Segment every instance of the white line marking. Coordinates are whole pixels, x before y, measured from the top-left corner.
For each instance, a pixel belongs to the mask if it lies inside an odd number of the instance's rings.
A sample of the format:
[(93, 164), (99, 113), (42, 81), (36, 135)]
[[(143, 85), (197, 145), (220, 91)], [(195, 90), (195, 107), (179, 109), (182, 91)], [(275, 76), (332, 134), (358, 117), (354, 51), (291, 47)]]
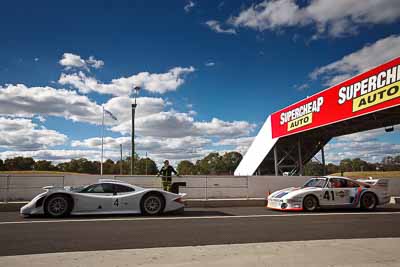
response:
[(161, 217), (121, 218), (107, 218), (85, 219), (69, 219), (61, 220), (63, 219), (47, 220), (38, 220), (16, 221), (10, 221), (0, 222), (0, 225), (23, 224), (46, 223), (60, 223), (83, 222), (97, 222), (120, 221), (136, 221), (159, 220), (178, 220), (219, 219), (232, 219), (255, 218), (278, 217), (293, 217), (316, 216), (332, 216), (359, 215), (400, 215), (400, 212), (350, 212), (348, 213), (309, 213), (287, 214), (280, 214), (282, 215), (274, 214), (246, 215), (237, 215), (215, 216), (204, 216), (172, 217)]

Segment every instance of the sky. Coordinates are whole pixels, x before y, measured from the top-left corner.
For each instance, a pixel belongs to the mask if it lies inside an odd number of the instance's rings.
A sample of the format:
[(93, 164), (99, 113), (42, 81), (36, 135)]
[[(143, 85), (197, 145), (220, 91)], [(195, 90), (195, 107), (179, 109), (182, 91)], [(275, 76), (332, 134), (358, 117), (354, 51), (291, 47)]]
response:
[[(131, 114), (130, 106), (134, 98), (133, 88), (139, 86), (135, 124), (137, 153), (143, 157), (146, 153), (158, 163), (167, 158), (175, 164), (184, 159), (195, 161), (214, 151), (222, 153), (234, 150), (244, 153), (269, 114), (348, 78), (394, 58), (400, 56), (400, 0), (314, 0), (228, 1), (218, 0), (124, 1), (15, 1), (3, 2), (0, 14), (0, 158), (4, 159), (16, 156), (26, 156), (59, 162), (82, 157), (100, 161), (102, 106), (118, 119), (114, 120), (106, 114), (104, 135), (105, 157), (115, 160), (119, 158), (119, 145), (123, 145), (123, 156), (129, 155), (130, 148)], [(400, 154), (400, 126), (395, 126), (395, 132), (387, 133), (382, 129), (340, 137), (330, 142), (325, 149), (327, 161), (337, 163), (340, 159), (357, 157), (374, 162), (380, 161), (383, 156)]]

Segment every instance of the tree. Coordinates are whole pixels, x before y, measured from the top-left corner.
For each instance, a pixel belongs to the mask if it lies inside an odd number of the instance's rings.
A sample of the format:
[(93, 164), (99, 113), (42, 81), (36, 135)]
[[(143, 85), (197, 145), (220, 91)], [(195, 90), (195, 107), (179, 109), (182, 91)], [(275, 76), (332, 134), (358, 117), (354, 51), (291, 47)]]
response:
[(180, 161), (177, 167), (177, 170), (179, 174), (184, 175), (192, 175), (197, 174), (196, 166), (190, 161), (186, 160)]
[(339, 166), (336, 165), (332, 163), (330, 163), (326, 165), (327, 173), (328, 174), (339, 173), (340, 171), (340, 170)]
[(304, 172), (306, 176), (318, 176), (323, 175), (323, 166), (320, 162), (314, 161), (309, 161), (304, 167)]
[(149, 158), (141, 158), (136, 161), (135, 168), (136, 169), (135, 174), (144, 175), (155, 175), (158, 173), (158, 169), (156, 163), (152, 160)]
[(344, 172), (351, 172), (352, 170), (352, 160), (348, 158), (346, 159), (344, 159), (340, 161), (340, 170)]
[(201, 174), (207, 175), (208, 174), (217, 174), (217, 171), (222, 163), (220, 155), (217, 153), (210, 153), (210, 154), (203, 158), (204, 159), (199, 160), (196, 162), (196, 166), (200, 173)]
[(13, 171), (22, 171), (33, 170), (35, 161), (30, 157), (25, 158), (23, 157), (17, 157), (10, 159), (6, 159), (4, 165), (5, 163), (5, 166), (6, 170)]
[(368, 163), (365, 161), (360, 159), (360, 158), (356, 158), (352, 160), (352, 170), (355, 171), (364, 171), (368, 170)]
[(57, 167), (53, 165), (51, 161), (41, 160), (37, 161), (36, 161), (34, 165), (34, 170), (39, 171), (54, 171), (59, 169)]
[(221, 171), (227, 174), (232, 175), (234, 171), (237, 167), (242, 159), (242, 155), (238, 152), (226, 152), (222, 157), (223, 166), (225, 169)]
[(5, 170), (5, 166), (3, 161), (4, 160), (0, 159), (0, 171), (4, 171)]
[(115, 163), (110, 159), (108, 159), (104, 162), (103, 163), (103, 174), (116, 174), (118, 173), (116, 169)]
[(95, 161), (93, 162), (83, 158), (80, 159), (73, 159), (69, 162), (63, 164), (59, 164), (58, 167), (62, 170), (68, 172), (86, 173), (93, 174), (99, 174), (100, 172), (100, 162)]

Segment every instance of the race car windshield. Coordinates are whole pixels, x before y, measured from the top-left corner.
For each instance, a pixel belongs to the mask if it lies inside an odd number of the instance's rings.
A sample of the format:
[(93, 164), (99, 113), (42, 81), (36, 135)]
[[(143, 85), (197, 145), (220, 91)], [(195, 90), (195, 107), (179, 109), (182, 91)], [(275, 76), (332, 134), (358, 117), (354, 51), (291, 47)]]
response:
[(310, 187), (318, 187), (322, 188), (324, 187), (326, 183), (326, 179), (324, 178), (313, 178), (309, 180), (304, 184), (303, 188)]
[(79, 192), (83, 190), (83, 189), (87, 187), (88, 186), (75, 186), (77, 187), (72, 187), (69, 189), (73, 192)]

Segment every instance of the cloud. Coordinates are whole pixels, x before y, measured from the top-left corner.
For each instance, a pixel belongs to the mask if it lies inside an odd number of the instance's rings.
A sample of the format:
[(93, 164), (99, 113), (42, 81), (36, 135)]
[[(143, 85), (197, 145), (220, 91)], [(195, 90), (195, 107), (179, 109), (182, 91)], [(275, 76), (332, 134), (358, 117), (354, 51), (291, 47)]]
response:
[(248, 147), (250, 146), (254, 139), (254, 137), (252, 136), (250, 137), (246, 137), (232, 138), (222, 139), (218, 142), (213, 145), (218, 146), (227, 146), (232, 147), (234, 151), (237, 151), (243, 154), (247, 151)]
[(249, 123), (245, 121), (234, 121), (230, 122), (221, 120), (217, 118), (213, 118), (210, 122), (196, 122), (194, 123), (196, 130), (204, 135), (212, 136), (225, 137), (223, 138), (230, 137), (236, 137), (248, 135), (255, 129), (256, 125)]
[(189, 1), (184, 7), (185, 12), (188, 13), (197, 5), (192, 1)]
[(322, 79), (325, 85), (331, 86), (351, 77), (399, 56), (400, 54), (400, 35), (393, 35), (379, 40), (372, 44), (367, 45), (355, 52), (345, 56), (339, 60), (322, 67), (317, 68), (310, 74), (310, 78), (314, 80), (318, 79)]
[(62, 73), (58, 82), (63, 85), (70, 85), (78, 89), (82, 93), (96, 92), (102, 94), (108, 94), (118, 96), (126, 96), (130, 95), (134, 87), (138, 86), (150, 92), (155, 93), (163, 94), (170, 91), (174, 91), (185, 82), (184, 77), (187, 74), (195, 71), (195, 67), (190, 67), (186, 68), (182, 67), (176, 67), (171, 69), (167, 72), (158, 74), (158, 73), (153, 74), (148, 72), (141, 72), (135, 75), (113, 79), (109, 84), (102, 83), (92, 77), (89, 77), (81, 71), (78, 73), (68, 74)]
[(398, 20), (400, 16), (400, 2), (396, 0), (366, 0), (362, 1), (356, 0), (317, 0), (307, 1), (307, 4), (301, 6), (294, 0), (276, 0), (268, 1), (266, 0), (258, 4), (252, 5), (248, 8), (242, 11), (236, 16), (232, 16), (227, 22), (236, 27), (245, 27), (260, 31), (270, 30), (277, 31), (290, 27), (302, 27), (310, 25), (316, 28), (317, 34), (313, 37), (318, 38), (321, 34), (326, 34), (332, 37), (341, 37), (357, 33), (359, 26), (364, 25), (391, 23)]
[[(203, 157), (206, 153), (204, 147), (212, 143), (210, 139), (199, 137), (186, 136), (182, 138), (164, 138), (142, 137), (135, 138), (135, 144), (136, 152), (143, 156), (147, 153), (151, 158), (160, 163), (167, 158), (175, 160), (192, 159), (197, 159)], [(121, 143), (124, 151), (130, 151), (131, 147), (131, 141), (130, 137), (121, 137), (117, 138), (109, 137), (104, 137), (104, 148), (109, 151), (119, 151)], [(100, 149), (101, 145), (101, 138), (96, 137), (83, 140), (76, 140), (72, 141), (72, 147), (94, 149)]]
[(361, 132), (356, 133), (342, 136), (336, 138), (334, 139), (338, 142), (362, 142), (373, 141), (377, 141), (378, 137), (383, 136), (385, 133), (385, 128), (379, 128), (373, 130)]
[(303, 83), (305, 84), (298, 85), (294, 85), (294, 88), (299, 91), (304, 91), (310, 88), (310, 87), (308, 83)]
[(384, 128), (381, 128), (343, 136), (335, 138), (335, 139), (325, 146), (326, 157), (327, 161), (338, 163), (343, 159), (348, 158), (359, 158), (371, 162), (380, 162), (383, 157), (400, 154), (400, 145), (387, 142), (380, 141), (379, 138), (385, 135), (399, 134), (399, 129), (395, 126), (395, 131), (389, 134), (384, 132)]
[(236, 34), (236, 30), (231, 28), (223, 29), (219, 21), (215, 20), (210, 20), (205, 23), (211, 30), (212, 30), (218, 33), (231, 34)]
[(12, 118), (0, 117), (0, 148), (15, 150), (33, 150), (44, 149), (50, 147), (59, 145), (63, 145), (67, 140), (67, 136), (58, 132), (53, 130), (49, 130), (43, 127), (38, 129), (38, 125), (34, 123), (29, 119), (17, 118)]
[(215, 66), (215, 62), (207, 62), (206, 61), (205, 66), (210, 67)]
[(59, 62), (59, 64), (63, 66), (68, 70), (73, 68), (82, 69), (89, 71), (89, 67), (93, 68), (98, 69), (104, 66), (104, 61), (95, 59), (92, 55), (86, 60), (82, 59), (79, 55), (77, 55), (70, 53), (64, 53), (62, 57)]
[[(8, 151), (0, 152), (0, 158), (4, 159), (18, 157), (18, 156), (27, 157), (31, 157), (37, 160), (47, 160), (52, 161), (56, 163), (65, 162), (74, 159), (85, 158), (94, 161), (100, 161), (100, 150), (84, 150), (54, 149), (47, 149), (45, 150), (37, 150), (15, 151)], [(105, 157), (110, 158), (114, 160), (119, 160), (119, 151), (105, 151)]]
[(18, 84), (16, 85), (7, 85), (4, 87), (0, 87), (0, 115), (16, 116), (23, 117), (31, 117), (35, 115), (52, 116), (62, 117), (68, 120), (84, 122), (95, 124), (100, 123), (101, 117), (101, 107), (87, 97), (86, 96), (78, 95), (75, 91), (71, 91), (63, 89), (55, 89), (51, 87), (28, 87), (22, 84)]

